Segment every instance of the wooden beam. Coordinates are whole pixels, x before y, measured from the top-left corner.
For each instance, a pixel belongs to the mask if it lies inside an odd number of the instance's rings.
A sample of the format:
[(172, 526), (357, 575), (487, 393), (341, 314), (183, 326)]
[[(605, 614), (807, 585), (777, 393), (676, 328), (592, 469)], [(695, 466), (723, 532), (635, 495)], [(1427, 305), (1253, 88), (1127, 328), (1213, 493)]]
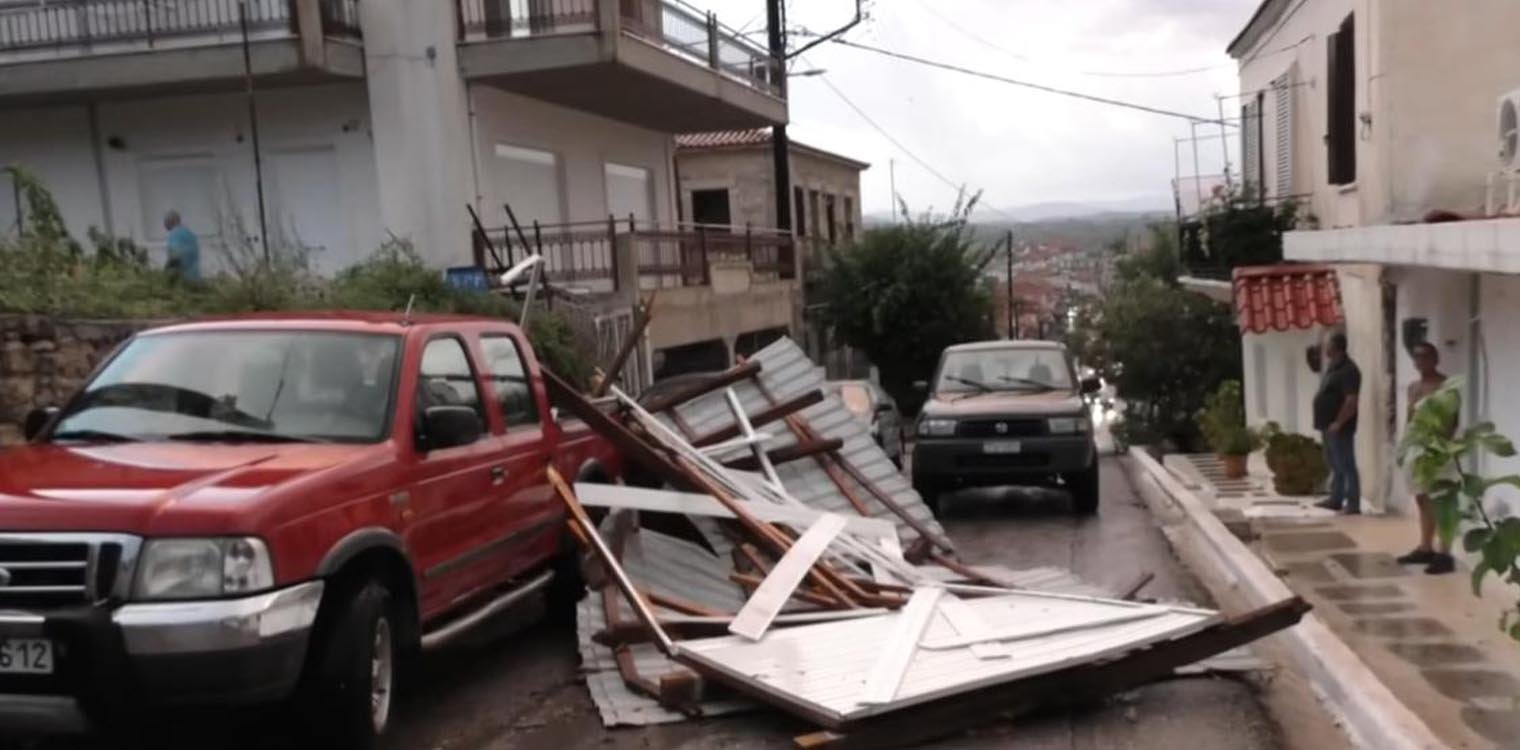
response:
[(729, 614), (681, 597), (666, 595), (646, 590), (641, 590), (642, 594), (653, 604), (687, 615), (714, 617), (725, 616)]
[(644, 408), (651, 413), (656, 414), (706, 394), (757, 375), (761, 370), (761, 364), (757, 361), (749, 361), (734, 367), (707, 380), (694, 384), (663, 397), (651, 400)]
[[(838, 602), (830, 598), (800, 587), (790, 592), (790, 597), (819, 606), (829, 608), (836, 608), (840, 606)], [(760, 586), (763, 581), (760, 577), (748, 574), (736, 573), (731, 573), (728, 578), (744, 587), (747, 591), (752, 592)]]
[[(776, 404), (748, 417), (752, 427), (758, 427), (783, 418), (822, 401), (824, 397), (822, 391), (815, 390)], [(699, 448), (727, 441), (739, 436), (741, 430), (737, 422), (697, 438), (691, 441), (692, 446)]]
[[(767, 458), (774, 465), (829, 452), (841, 450), (843, 446), (843, 440), (836, 438), (824, 440), (810, 440), (767, 451)], [(724, 466), (737, 470), (754, 471), (760, 468), (759, 461), (753, 456), (746, 456), (724, 462)]]
[(623, 458), (640, 466), (678, 489), (690, 491), (701, 491), (701, 487), (683, 470), (620, 422), (605, 413), (572, 386), (547, 369), (543, 371), (551, 401), (583, 421), (595, 432), (613, 444)]

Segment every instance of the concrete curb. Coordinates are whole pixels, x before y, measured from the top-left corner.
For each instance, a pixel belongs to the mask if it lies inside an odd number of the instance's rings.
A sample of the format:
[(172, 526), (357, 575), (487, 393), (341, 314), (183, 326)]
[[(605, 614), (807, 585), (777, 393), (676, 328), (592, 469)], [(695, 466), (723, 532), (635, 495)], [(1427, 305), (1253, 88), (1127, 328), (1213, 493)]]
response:
[[(1339, 718), (1357, 746), (1379, 750), (1438, 750), (1446, 746), (1417, 715), (1404, 705), (1355, 653), (1312, 612), (1296, 626), (1276, 636), (1293, 660), (1289, 666), (1317, 689)], [(1153, 481), (1163, 498), (1141, 493), (1159, 517), (1181, 515), (1190, 537), (1190, 543), (1173, 544), (1179, 555), (1192, 569), (1217, 573), (1220, 580), (1204, 582), (1212, 587), (1220, 584), (1228, 591), (1215, 593), (1216, 597), (1233, 599), (1243, 606), (1256, 607), (1294, 596), (1290, 589), (1261, 559), (1227, 529), (1205, 504), (1144, 450), (1137, 448), (1128, 454), (1141, 475)], [(1170, 507), (1153, 507), (1159, 502), (1169, 502)]]

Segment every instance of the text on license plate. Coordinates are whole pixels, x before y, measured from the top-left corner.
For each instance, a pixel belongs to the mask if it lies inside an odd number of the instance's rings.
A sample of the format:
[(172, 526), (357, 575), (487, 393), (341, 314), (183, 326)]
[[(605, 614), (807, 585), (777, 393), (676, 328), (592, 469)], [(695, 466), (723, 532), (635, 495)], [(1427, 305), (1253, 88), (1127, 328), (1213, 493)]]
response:
[(9, 638), (0, 640), (0, 674), (16, 673), (29, 674), (50, 674), (54, 671), (53, 646), (51, 641), (44, 639)]
[(983, 443), (983, 452), (989, 454), (1016, 454), (1021, 452), (1021, 443), (1017, 441), (995, 441)]

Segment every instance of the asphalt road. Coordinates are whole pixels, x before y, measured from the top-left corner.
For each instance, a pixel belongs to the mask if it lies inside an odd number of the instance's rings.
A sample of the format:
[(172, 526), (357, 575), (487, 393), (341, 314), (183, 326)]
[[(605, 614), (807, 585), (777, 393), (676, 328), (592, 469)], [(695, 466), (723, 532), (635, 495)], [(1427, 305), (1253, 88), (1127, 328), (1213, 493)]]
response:
[[(510, 748), (782, 748), (808, 727), (773, 712), (639, 729), (605, 730), (578, 676), (573, 632), (535, 619), (536, 613), (528, 612), (493, 624), (465, 642), (416, 666), (398, 701), (398, 715), (386, 747), (398, 750), (504, 750)], [(1093, 582), (1116, 587), (1133, 580), (1139, 570), (1156, 574), (1142, 596), (1208, 601), (1179, 565), (1115, 459), (1104, 459), (1102, 503), (1097, 517), (1073, 518), (1063, 495), (998, 490), (952, 496), (945, 524), (966, 560), (1021, 567), (1062, 566)], [(1154, 684), (1089, 707), (1001, 722), (933, 745), (946, 748), (1018, 747), (1035, 750), (1224, 748), (1258, 750), (1285, 747), (1282, 733), (1266, 711), (1261, 690), (1247, 679), (1191, 676)], [(178, 717), (158, 730), (151, 747), (265, 748), (299, 746), (301, 731), (278, 712), (217, 717)]]

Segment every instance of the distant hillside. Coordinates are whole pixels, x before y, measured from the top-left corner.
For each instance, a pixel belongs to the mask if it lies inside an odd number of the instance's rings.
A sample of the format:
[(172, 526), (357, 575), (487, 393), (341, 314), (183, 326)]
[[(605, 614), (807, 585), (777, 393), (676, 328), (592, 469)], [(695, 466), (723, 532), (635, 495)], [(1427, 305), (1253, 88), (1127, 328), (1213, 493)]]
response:
[(1171, 214), (1157, 212), (1153, 213), (1103, 213), (1080, 217), (1021, 222), (978, 221), (974, 226), (978, 237), (986, 241), (997, 241), (1011, 229), (1017, 243), (1044, 244), (1068, 244), (1080, 248), (1100, 248), (1116, 241), (1127, 241), (1142, 234), (1150, 224), (1170, 220)]

